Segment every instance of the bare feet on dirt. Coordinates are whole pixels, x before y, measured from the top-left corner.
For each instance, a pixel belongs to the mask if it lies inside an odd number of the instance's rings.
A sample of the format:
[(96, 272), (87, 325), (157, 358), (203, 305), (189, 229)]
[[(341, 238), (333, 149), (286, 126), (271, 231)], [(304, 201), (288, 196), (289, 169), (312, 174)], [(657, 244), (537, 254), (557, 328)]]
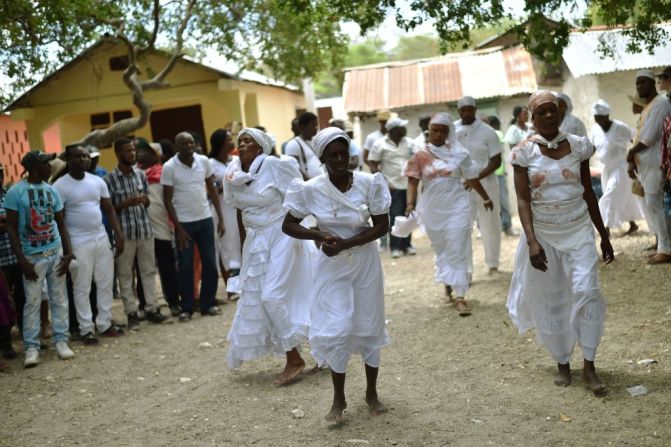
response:
[(388, 410), (379, 400), (377, 394), (373, 395), (367, 395), (365, 399), (369, 409), (371, 416), (378, 416), (388, 412)]
[(565, 387), (569, 386), (571, 384), (572, 380), (570, 369), (570, 364), (568, 363), (566, 364), (558, 364), (558, 373), (554, 380), (555, 385)]
[(338, 423), (343, 421), (343, 413), (347, 406), (346, 401), (342, 400), (334, 400), (331, 408), (329, 412), (325, 417), (326, 421), (334, 422)]
[(597, 397), (601, 397), (605, 396), (606, 392), (606, 386), (597, 375), (595, 370), (594, 363), (589, 361), (585, 360), (582, 374), (583, 380), (588, 387), (593, 393)]
[(305, 367), (305, 362), (301, 360), (300, 363), (287, 363), (283, 371), (277, 378), (274, 382), (274, 384), (280, 386), (284, 386), (294, 382), (298, 377)]

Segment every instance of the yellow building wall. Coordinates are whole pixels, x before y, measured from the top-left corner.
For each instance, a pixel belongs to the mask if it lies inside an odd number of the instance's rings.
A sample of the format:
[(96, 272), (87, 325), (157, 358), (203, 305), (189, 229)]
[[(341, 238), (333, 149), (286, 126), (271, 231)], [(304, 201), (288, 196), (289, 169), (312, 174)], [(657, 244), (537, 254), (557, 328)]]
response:
[[(224, 127), (233, 121), (239, 121), (246, 125), (265, 125), (281, 142), (291, 137), (290, 124), (298, 109), (306, 107), (302, 93), (256, 83), (225, 78), (221, 74), (202, 66), (181, 60), (167, 77), (170, 87), (146, 92), (144, 96), (154, 111), (200, 104), (206, 142), (214, 130)], [(105, 43), (83, 60), (58, 73), (31, 93), (25, 108), (16, 110), (12, 119), (26, 119), (30, 146), (40, 148), (44, 145), (43, 132), (53, 126), (58, 124), (62, 146), (81, 139), (91, 130), (90, 118), (91, 114), (129, 110), (136, 116), (138, 112), (133, 105), (131, 95), (123, 83), (121, 71), (111, 71), (109, 67), (109, 57), (125, 55), (123, 47)], [(139, 60), (143, 77), (164, 67), (165, 59), (159, 55), (150, 55)], [(108, 169), (116, 166), (116, 159), (112, 149), (102, 149), (100, 165)], [(152, 140), (150, 123), (135, 131), (134, 135)]]

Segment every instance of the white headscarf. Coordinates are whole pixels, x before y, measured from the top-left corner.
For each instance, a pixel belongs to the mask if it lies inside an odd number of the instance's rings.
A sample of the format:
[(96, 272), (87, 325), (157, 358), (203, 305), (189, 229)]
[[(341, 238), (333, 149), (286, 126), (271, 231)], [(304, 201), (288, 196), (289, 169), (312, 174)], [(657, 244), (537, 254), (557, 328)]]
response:
[(476, 105), (475, 99), (471, 96), (465, 96), (461, 98), (460, 98), (457, 103), (457, 108), (460, 109), (460, 108), (468, 106), (475, 107)]
[(345, 131), (336, 127), (328, 127), (318, 132), (312, 140), (313, 149), (318, 158), (321, 159), (323, 152), (328, 144), (337, 139), (341, 138), (346, 140), (348, 145), (349, 145), (351, 141), (349, 137)]
[(444, 125), (448, 127), (449, 130), (446, 144), (438, 147), (427, 141), (427, 149), (436, 157), (444, 160), (448, 158), (450, 149), (453, 148), (458, 144), (456, 138), (456, 130), (450, 114), (445, 112), (438, 112), (430, 119), (429, 125), (434, 124)]
[(611, 107), (610, 106), (607, 102), (602, 99), (600, 99), (595, 103), (593, 104), (592, 109), (592, 114), (596, 116), (606, 116), (610, 115), (611, 111)]
[(553, 92), (554, 94), (557, 98), (562, 100), (566, 105), (566, 113), (569, 114), (572, 112), (573, 108), (572, 102), (569, 96), (562, 92)]
[(243, 128), (238, 134), (238, 140), (242, 135), (247, 134), (262, 148), (263, 154), (270, 155), (272, 152), (273, 145), (272, 140), (266, 133), (258, 129), (252, 128)]

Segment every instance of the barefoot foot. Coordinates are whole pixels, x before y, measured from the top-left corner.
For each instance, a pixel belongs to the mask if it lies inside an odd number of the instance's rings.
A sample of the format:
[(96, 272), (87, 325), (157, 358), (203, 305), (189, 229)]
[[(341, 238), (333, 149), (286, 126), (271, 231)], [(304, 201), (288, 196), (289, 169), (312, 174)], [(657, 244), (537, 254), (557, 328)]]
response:
[(572, 380), (570, 369), (570, 364), (568, 363), (566, 364), (558, 364), (558, 373), (554, 380), (555, 385), (565, 387), (569, 386), (571, 384)]
[(596, 397), (602, 397), (606, 395), (606, 386), (597, 375), (592, 363), (592, 367), (585, 367), (582, 374), (583, 380)]
[(325, 417), (326, 421), (334, 422), (338, 423), (343, 421), (343, 413), (347, 406), (346, 401), (335, 401), (335, 399), (329, 412)]
[(378, 416), (388, 412), (388, 409), (381, 403), (376, 395), (374, 396), (366, 396), (366, 402), (368, 406), (371, 416)]
[(287, 385), (295, 381), (300, 374), (305, 368), (305, 363), (303, 362), (293, 364), (287, 364), (284, 370), (277, 378), (274, 383), (275, 385), (282, 386)]

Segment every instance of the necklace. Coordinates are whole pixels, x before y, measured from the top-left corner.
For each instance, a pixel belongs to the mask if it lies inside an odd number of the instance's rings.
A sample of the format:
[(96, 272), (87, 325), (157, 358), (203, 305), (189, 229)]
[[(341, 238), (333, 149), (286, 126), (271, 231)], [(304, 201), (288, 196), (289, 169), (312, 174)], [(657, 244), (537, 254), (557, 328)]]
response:
[[(340, 206), (337, 200), (336, 199), (335, 207), (332, 198), (330, 191), (328, 195), (332, 211), (333, 217), (338, 217), (338, 211)], [(345, 193), (349, 190), (352, 184), (353, 178), (353, 174), (351, 178), (348, 172), (348, 182), (347, 186), (345, 190)]]

